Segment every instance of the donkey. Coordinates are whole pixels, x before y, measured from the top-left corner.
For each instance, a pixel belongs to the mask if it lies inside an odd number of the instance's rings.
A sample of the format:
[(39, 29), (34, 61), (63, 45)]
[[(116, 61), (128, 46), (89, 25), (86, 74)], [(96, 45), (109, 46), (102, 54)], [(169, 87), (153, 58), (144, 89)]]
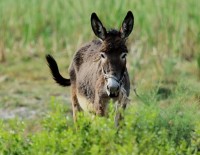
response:
[[(132, 31), (134, 23), (134, 17), (131, 11), (128, 11), (126, 16), (119, 31), (114, 29), (107, 31), (98, 17), (95, 12), (91, 14), (91, 26), (94, 33), (99, 39), (97, 40), (93, 40), (82, 47), (75, 53), (73, 60), (69, 68), (70, 79), (64, 78), (60, 73), (56, 62), (51, 55), (46, 55), (46, 59), (54, 79), (59, 85), (64, 86), (71, 86), (71, 95), (73, 114), (74, 121), (76, 121), (76, 112), (83, 110), (97, 115), (104, 116), (108, 115), (106, 111), (109, 100), (112, 99), (115, 101), (118, 101), (116, 105), (116, 109), (121, 109), (125, 109), (128, 102), (128, 98), (130, 91), (130, 84), (128, 72), (126, 66), (126, 56), (128, 52), (127, 47), (125, 43), (128, 37)], [(116, 124), (122, 117), (120, 111), (121, 110), (117, 110), (115, 118)]]

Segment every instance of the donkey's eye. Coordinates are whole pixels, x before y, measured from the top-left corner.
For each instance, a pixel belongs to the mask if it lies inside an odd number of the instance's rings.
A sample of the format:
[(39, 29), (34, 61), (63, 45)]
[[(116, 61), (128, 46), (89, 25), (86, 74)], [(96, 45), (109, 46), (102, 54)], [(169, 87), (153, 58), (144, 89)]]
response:
[(122, 53), (121, 58), (121, 59), (125, 59), (127, 54), (126, 53)]
[(105, 59), (106, 58), (105, 54), (101, 53), (101, 58)]

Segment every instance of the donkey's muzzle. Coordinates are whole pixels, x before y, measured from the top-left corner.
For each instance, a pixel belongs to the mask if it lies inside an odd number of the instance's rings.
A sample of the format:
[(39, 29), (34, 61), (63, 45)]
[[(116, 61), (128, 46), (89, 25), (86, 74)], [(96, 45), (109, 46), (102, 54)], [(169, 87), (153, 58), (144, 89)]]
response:
[(107, 80), (106, 91), (109, 97), (118, 97), (119, 93), (119, 91), (120, 85), (118, 81), (115, 80), (117, 79), (112, 78), (108, 78)]

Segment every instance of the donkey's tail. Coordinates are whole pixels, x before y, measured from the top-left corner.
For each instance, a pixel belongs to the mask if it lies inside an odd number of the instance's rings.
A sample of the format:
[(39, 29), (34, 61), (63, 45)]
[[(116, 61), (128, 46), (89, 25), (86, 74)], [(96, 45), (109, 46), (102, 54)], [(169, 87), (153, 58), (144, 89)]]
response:
[(50, 55), (46, 55), (46, 59), (48, 63), (48, 65), (50, 69), (54, 80), (60, 85), (66, 87), (64, 86), (69, 86), (71, 85), (70, 80), (71, 79), (67, 79), (63, 77), (60, 73), (56, 62), (54, 58)]

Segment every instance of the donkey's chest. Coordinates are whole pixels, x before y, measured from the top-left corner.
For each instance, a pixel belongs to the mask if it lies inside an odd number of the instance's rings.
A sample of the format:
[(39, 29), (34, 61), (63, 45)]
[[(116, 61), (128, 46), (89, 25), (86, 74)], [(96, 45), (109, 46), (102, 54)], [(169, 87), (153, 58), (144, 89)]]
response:
[(95, 112), (94, 102), (95, 98), (95, 91), (97, 91), (95, 87), (95, 84), (93, 84), (91, 78), (90, 80), (86, 78), (84, 79), (83, 77), (82, 81), (81, 79), (77, 85), (77, 97), (79, 104), (84, 111), (89, 112)]
[(89, 112), (94, 112), (95, 111), (94, 104), (95, 103), (93, 103), (84, 96), (78, 93), (77, 96), (77, 97), (79, 104), (84, 111)]
[(81, 70), (78, 72), (76, 84), (78, 93), (81, 94), (92, 102), (94, 102), (95, 96), (95, 92), (100, 90), (104, 89), (104, 85), (102, 81), (102, 77), (98, 74), (98, 72), (95, 68), (91, 67), (90, 68), (88, 67), (89, 70), (84, 70), (82, 67)]

